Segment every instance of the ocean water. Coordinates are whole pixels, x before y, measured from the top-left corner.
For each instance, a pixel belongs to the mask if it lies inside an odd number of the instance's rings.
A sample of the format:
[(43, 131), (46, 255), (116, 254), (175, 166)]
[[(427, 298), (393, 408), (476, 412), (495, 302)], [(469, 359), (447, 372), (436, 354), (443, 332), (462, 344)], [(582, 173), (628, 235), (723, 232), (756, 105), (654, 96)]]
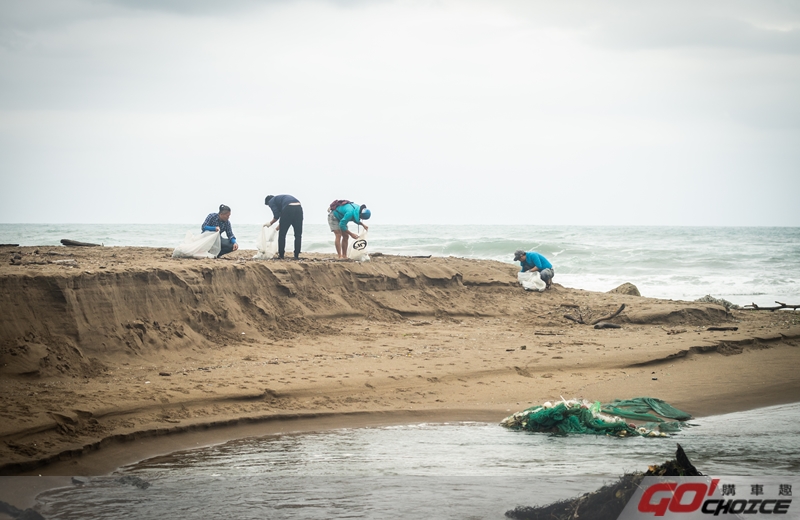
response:
[[(697, 468), (708, 475), (776, 476), (781, 483), (800, 485), (800, 403), (691, 420), (692, 427), (665, 439), (627, 438), (576, 435), (564, 436), (509, 431), (495, 424), (477, 423), (430, 424), (335, 430), (313, 433), (272, 435), (173, 453), (121, 468), (111, 476), (91, 478), (87, 485), (50, 491), (38, 497), (39, 509), (47, 519), (97, 518), (130, 519), (179, 515), (185, 518), (502, 518), (505, 511), (520, 505), (541, 505), (596, 489), (627, 471), (644, 471), (646, 467), (672, 458), (679, 442)], [(123, 476), (137, 477), (151, 486), (142, 490), (116, 480)]]
[[(760, 305), (773, 304), (775, 300), (787, 303), (800, 303), (800, 228), (776, 227), (600, 227), (578, 226), (418, 226), (377, 224), (370, 227), (369, 250), (390, 254), (448, 256), (496, 260), (511, 263), (515, 249), (535, 250), (543, 254), (553, 263), (556, 273), (555, 281), (568, 287), (600, 291), (607, 291), (625, 282), (633, 282), (644, 296), (691, 301), (707, 294), (742, 305), (754, 302)], [(195, 226), (178, 224), (160, 225), (113, 225), (16, 224), (0, 226), (0, 243), (18, 243), (24, 245), (57, 245), (62, 238), (121, 246), (175, 247), (189, 231), (198, 232)], [(305, 225), (303, 249), (310, 252), (333, 252), (332, 235), (326, 225)], [(242, 248), (254, 249), (260, 226), (232, 223)]]

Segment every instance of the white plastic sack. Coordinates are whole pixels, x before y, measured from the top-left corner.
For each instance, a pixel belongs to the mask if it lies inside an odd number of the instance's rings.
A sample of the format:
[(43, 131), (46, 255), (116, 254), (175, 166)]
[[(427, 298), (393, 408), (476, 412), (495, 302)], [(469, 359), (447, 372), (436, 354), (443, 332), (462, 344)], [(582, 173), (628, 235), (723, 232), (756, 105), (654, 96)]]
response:
[(252, 258), (260, 260), (268, 260), (274, 257), (278, 250), (277, 235), (278, 235), (277, 228), (280, 223), (276, 223), (271, 226), (262, 226), (261, 232), (257, 244), (258, 253)]
[(361, 262), (365, 261), (369, 261), (369, 256), (367, 252), (367, 231), (365, 228), (361, 233), (356, 240), (354, 240), (348, 244), (347, 257), (352, 260)]
[(216, 258), (221, 249), (220, 232), (206, 231), (199, 235), (195, 235), (191, 232), (187, 233), (182, 243), (173, 251), (173, 258)]
[(525, 290), (538, 291), (544, 291), (546, 287), (546, 282), (542, 280), (539, 272), (537, 271), (518, 272), (518, 280), (519, 282)]

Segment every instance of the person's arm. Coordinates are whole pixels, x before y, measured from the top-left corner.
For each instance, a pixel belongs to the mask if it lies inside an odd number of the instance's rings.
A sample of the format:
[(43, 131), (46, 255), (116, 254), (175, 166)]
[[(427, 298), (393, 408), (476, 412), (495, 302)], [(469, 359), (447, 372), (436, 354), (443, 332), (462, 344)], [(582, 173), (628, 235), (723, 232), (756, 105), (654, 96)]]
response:
[(219, 227), (211, 225), (214, 221), (214, 213), (208, 215), (203, 224), (201, 228), (204, 231), (219, 232)]
[(235, 236), (232, 231), (232, 226), (229, 220), (225, 223), (226, 225), (226, 233), (231, 242), (233, 247), (233, 251), (239, 250), (238, 249), (238, 245), (237, 240)]

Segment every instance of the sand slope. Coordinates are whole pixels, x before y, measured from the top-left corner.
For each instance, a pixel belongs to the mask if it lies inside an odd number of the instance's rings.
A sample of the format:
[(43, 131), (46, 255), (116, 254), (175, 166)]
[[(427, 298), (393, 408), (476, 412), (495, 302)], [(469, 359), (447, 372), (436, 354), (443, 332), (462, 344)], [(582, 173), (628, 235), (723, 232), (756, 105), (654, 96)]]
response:
[[(0, 369), (2, 397), (0, 432), (0, 473), (11, 474), (32, 470), (38, 466), (116, 442), (237, 422), (336, 415), (347, 425), (358, 414), (384, 418), (386, 413), (423, 413), (427, 417), (496, 420), (531, 403), (563, 396), (606, 400), (641, 395), (658, 396), (698, 415), (800, 399), (800, 378), (794, 369), (800, 360), (798, 313), (728, 312), (721, 306), (556, 288), (544, 293), (526, 293), (516, 283), (516, 268), (507, 264), (451, 258), (417, 259), (383, 256), (364, 264), (335, 261), (322, 254), (300, 261), (248, 261), (254, 252), (240, 251), (223, 260), (173, 260), (169, 250), (141, 248), (0, 248), (0, 253), (15, 261), (0, 268)], [(613, 320), (624, 328), (602, 331), (564, 319), (564, 313), (580, 313), (588, 319), (612, 312), (624, 302), (627, 310)], [(711, 324), (739, 326), (736, 332), (706, 332)], [(60, 472), (90, 471), (68, 466)]]

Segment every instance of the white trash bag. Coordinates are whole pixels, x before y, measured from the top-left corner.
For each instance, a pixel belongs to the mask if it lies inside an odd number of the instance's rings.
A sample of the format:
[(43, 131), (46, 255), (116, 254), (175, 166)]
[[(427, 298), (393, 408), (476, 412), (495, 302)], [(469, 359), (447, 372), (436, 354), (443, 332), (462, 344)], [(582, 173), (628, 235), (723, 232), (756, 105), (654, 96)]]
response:
[(518, 280), (519, 282), (525, 290), (536, 291), (540, 292), (546, 290), (546, 282), (542, 280), (539, 272), (537, 271), (518, 272)]
[(261, 231), (257, 244), (258, 252), (254, 255), (253, 259), (262, 260), (268, 260), (274, 257), (278, 250), (278, 244), (277, 239), (278, 233), (277, 228), (280, 223), (276, 223), (271, 226), (263, 225)]
[(365, 261), (369, 261), (369, 256), (367, 252), (367, 230), (365, 229), (359, 234), (358, 238), (349, 243), (348, 246), (347, 257), (351, 260), (362, 262)]
[(187, 233), (183, 242), (174, 250), (172, 258), (216, 258), (221, 250), (221, 241), (219, 232), (211, 231), (205, 231), (199, 235), (195, 235), (191, 232)]

